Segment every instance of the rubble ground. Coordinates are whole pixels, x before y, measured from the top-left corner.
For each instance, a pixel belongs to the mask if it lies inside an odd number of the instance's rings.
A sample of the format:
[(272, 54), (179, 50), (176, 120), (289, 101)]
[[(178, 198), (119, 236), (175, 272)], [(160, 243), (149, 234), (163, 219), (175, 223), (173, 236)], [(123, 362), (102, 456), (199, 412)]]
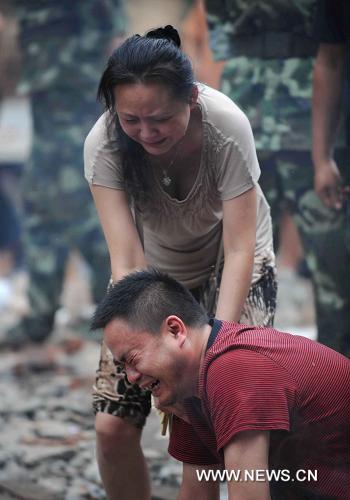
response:
[[(76, 352), (66, 352), (62, 349), (57, 349), (55, 360), (51, 361), (42, 356), (46, 349), (41, 347), (41, 355), (32, 349), (25, 349), (17, 353), (5, 352), (0, 353), (0, 389), (1, 397), (0, 420), (0, 499), (58, 500), (105, 499), (98, 472), (95, 455), (94, 420), (90, 403), (90, 397), (94, 370), (97, 365), (99, 350), (98, 343), (85, 339)], [(158, 414), (153, 410), (143, 437), (143, 448), (149, 465), (153, 483), (154, 499), (175, 499), (182, 466), (166, 455), (167, 439), (161, 436)]]

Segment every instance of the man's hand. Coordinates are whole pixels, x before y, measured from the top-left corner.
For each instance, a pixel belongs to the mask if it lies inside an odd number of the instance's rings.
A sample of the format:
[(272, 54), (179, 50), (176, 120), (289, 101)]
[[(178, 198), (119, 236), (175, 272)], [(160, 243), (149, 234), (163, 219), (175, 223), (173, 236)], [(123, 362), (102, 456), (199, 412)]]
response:
[(317, 194), (327, 208), (341, 210), (344, 200), (344, 191), (341, 176), (337, 165), (333, 159), (330, 159), (315, 166), (314, 187)]

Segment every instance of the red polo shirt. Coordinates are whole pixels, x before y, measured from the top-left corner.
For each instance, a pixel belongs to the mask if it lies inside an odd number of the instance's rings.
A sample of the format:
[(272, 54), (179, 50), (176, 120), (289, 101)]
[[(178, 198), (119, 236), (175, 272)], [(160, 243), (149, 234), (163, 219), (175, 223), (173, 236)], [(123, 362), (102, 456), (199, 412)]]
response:
[(307, 483), (308, 490), (338, 498), (348, 499), (350, 490), (350, 361), (338, 353), (318, 343), (303, 337), (283, 333), (271, 328), (250, 327), (226, 322), (217, 322), (218, 334), (206, 354), (199, 376), (199, 399), (193, 398), (186, 403), (191, 426), (175, 417), (168, 452), (177, 459), (187, 463), (205, 465), (223, 462), (223, 449), (238, 433), (247, 430), (271, 430), (269, 467), (273, 469), (288, 469), (292, 476), (297, 469), (317, 470), (317, 482)]

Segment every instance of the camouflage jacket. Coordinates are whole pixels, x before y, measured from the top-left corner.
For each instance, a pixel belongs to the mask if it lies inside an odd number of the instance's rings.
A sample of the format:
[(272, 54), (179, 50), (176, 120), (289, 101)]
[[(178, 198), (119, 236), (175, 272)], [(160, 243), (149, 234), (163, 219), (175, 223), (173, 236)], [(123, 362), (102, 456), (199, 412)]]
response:
[(215, 58), (227, 60), (223, 73), (222, 90), (229, 96), (247, 113), (253, 128), (257, 149), (264, 150), (309, 150), (311, 146), (311, 112), (312, 72), (313, 56), (315, 49), (312, 33), (316, 0), (271, 0), (267, 2), (263, 0), (207, 0), (206, 4), (211, 47)]
[(20, 36), (23, 64), (23, 76), (20, 90), (24, 92), (41, 91), (52, 85), (69, 86), (74, 82), (77, 87), (91, 84), (95, 86), (101, 74), (103, 65), (106, 61), (102, 54), (107, 56), (108, 44), (114, 36), (120, 36), (125, 31), (125, 17), (121, 0), (12, 0), (11, 3), (20, 25)]

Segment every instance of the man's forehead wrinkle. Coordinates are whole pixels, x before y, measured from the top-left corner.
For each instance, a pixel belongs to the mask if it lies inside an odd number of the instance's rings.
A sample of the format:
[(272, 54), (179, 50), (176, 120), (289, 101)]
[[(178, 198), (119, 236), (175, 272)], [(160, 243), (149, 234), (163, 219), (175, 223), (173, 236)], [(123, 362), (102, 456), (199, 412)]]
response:
[(132, 346), (128, 345), (124, 350), (122, 344), (116, 353), (116, 349), (115, 348), (113, 353), (112, 353), (115, 360), (116, 361), (123, 364), (127, 363), (127, 360), (130, 354), (130, 352), (135, 348)]
[(126, 353), (124, 346), (125, 342), (124, 339), (127, 338), (125, 334), (125, 324), (116, 318), (106, 327), (105, 331), (108, 348), (112, 351), (113, 357), (116, 362), (124, 362)]
[(131, 351), (139, 351), (144, 349), (147, 340), (144, 335), (150, 332), (148, 332), (137, 329), (132, 325), (121, 318), (114, 318), (114, 319), (108, 328), (107, 335), (109, 342), (108, 346), (111, 350), (114, 358), (116, 362), (125, 363)]

